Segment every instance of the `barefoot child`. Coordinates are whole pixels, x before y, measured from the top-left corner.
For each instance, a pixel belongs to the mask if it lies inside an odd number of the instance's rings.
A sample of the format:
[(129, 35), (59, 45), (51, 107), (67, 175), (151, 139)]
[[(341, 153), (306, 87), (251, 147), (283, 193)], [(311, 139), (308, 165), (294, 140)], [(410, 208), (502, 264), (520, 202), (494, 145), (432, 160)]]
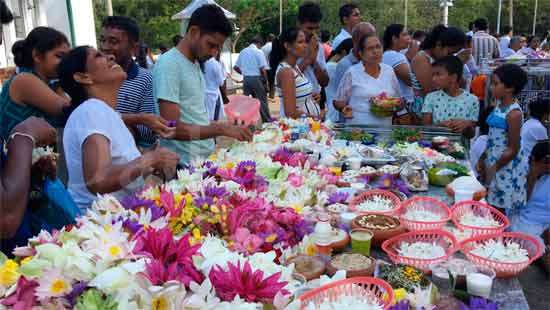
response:
[(489, 116), (487, 122), (489, 129), (487, 149), (478, 163), (478, 170), (480, 177), (488, 187), (488, 203), (500, 209), (505, 209), (508, 214), (524, 205), (526, 201), (526, 191), (527, 159), (521, 150), (520, 133), (523, 122), (523, 112), (514, 97), (520, 93), (527, 81), (527, 75), (518, 65), (506, 64), (496, 69), (493, 74), (491, 89), (493, 95), (497, 101), (497, 106)]

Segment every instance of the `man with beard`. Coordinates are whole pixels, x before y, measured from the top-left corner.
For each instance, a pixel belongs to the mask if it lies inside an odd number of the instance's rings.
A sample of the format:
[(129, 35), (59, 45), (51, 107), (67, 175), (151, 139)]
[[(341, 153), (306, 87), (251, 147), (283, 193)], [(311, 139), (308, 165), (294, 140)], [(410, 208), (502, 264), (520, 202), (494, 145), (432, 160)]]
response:
[(250, 131), (244, 127), (214, 122), (210, 124), (205, 106), (205, 81), (200, 64), (215, 56), (222, 47), (226, 39), (233, 31), (231, 24), (220, 8), (215, 5), (204, 5), (196, 10), (191, 16), (186, 34), (177, 46), (168, 51), (160, 58), (153, 71), (153, 84), (155, 102), (157, 103), (160, 114), (164, 119), (176, 122), (176, 132), (174, 140), (163, 140), (161, 143), (181, 156), (180, 164), (187, 164), (194, 159), (207, 157), (214, 149), (214, 137), (225, 136), (248, 142), (252, 136)]

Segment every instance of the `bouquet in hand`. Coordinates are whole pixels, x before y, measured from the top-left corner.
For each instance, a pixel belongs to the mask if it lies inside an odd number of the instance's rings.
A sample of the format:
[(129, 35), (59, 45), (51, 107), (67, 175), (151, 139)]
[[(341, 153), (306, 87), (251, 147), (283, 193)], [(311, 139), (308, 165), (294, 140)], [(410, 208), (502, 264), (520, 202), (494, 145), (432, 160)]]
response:
[(384, 91), (380, 95), (371, 98), (371, 105), (370, 107), (372, 114), (378, 117), (390, 117), (397, 111), (401, 110), (402, 106), (402, 102), (401, 98), (389, 97)]

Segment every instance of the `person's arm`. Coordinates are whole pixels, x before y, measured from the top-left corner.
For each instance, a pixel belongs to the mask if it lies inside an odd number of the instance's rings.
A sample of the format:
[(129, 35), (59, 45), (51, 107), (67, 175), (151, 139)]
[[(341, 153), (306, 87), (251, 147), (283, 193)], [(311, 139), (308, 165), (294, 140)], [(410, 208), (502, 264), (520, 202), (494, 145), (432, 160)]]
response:
[(242, 75), (242, 73), (241, 69), (237, 66), (235, 65), (233, 68), (235, 72), (239, 73), (238, 74)]
[(172, 138), (175, 134), (175, 129), (168, 126), (168, 122), (161, 117), (152, 113), (122, 113), (121, 117), (125, 124), (125, 125), (134, 129), (134, 131), (139, 133), (141, 137), (145, 137), (149, 139), (149, 140), (154, 139), (154, 133), (157, 133), (161, 138), (168, 139)]
[(403, 63), (393, 68), (397, 78), (408, 86), (412, 86), (410, 75), (410, 67), (407, 63)]
[(180, 117), (180, 108), (176, 103), (165, 100), (159, 99), (160, 114), (164, 119), (177, 121), (176, 132), (174, 139), (182, 141), (199, 140), (207, 139), (222, 136), (232, 137), (241, 141), (251, 141), (252, 135), (248, 129), (240, 126), (233, 126), (214, 122), (207, 126), (205, 126), (190, 124), (179, 121)]
[(433, 123), (432, 113), (428, 112), (430, 113), (422, 113), (423, 117), (422, 125), (423, 124), (425, 126), (431, 126)]
[(278, 85), (280, 85), (281, 90), (283, 99), (285, 116), (289, 118), (299, 118), (303, 113), (303, 111), (299, 110), (296, 105), (296, 90), (294, 74), (292, 68), (285, 68), (281, 69), (277, 75)]
[(520, 135), (522, 123), (522, 112), (518, 110), (514, 110), (509, 113), (507, 117), (508, 129), (508, 143), (506, 148), (501, 156), (497, 161), (495, 165), (497, 171), (506, 165), (515, 158), (520, 149)]
[(56, 142), (56, 131), (45, 120), (31, 117), (19, 124), (13, 129), (13, 133), (19, 133), (29, 135), (34, 138), (27, 137), (22, 135), (15, 135), (12, 140), (6, 141), (8, 153), (0, 177), (0, 215), (0, 239), (5, 239), (13, 237), (16, 233), (23, 218), (27, 206), (31, 175), (32, 161), (32, 155), (34, 146), (33, 139), (36, 141), (37, 146), (49, 145)]
[(156, 169), (162, 169), (171, 167), (175, 168), (179, 159), (177, 155), (165, 149), (158, 148), (139, 157), (125, 164), (115, 165), (112, 162), (109, 139), (100, 134), (94, 134), (87, 137), (82, 146), (82, 157), (84, 180), (89, 191), (95, 194), (102, 194), (115, 192), (123, 188), (141, 176), (145, 176), (150, 174)]
[(61, 96), (47, 86), (48, 85), (34, 75), (26, 73), (21, 73), (14, 78), (9, 89), (9, 94), (13, 101), (20, 104), (30, 105), (39, 109), (49, 115), (54, 116), (58, 116), (63, 115), (63, 108), (70, 106), (70, 100), (65, 96)]
[(426, 57), (415, 57), (412, 64), (412, 71), (414, 72), (417, 79), (420, 84), (422, 94), (425, 96), (434, 90), (436, 90), (432, 83), (432, 70), (431, 65)]
[(350, 108), (348, 104), (352, 94), (352, 76), (350, 71), (347, 71), (342, 78), (337, 89), (333, 102), (333, 106), (339, 111), (344, 112), (344, 108)]

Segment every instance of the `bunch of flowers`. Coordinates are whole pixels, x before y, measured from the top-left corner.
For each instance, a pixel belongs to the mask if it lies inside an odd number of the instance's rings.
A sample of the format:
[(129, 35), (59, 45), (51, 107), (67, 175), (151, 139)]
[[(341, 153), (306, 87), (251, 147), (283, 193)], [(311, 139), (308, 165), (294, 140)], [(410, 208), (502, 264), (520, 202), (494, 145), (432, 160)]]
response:
[(281, 208), (275, 207), (262, 198), (254, 198), (245, 201), (229, 212), (228, 221), (229, 232), (233, 241), (232, 248), (241, 253), (248, 254), (252, 254), (260, 251), (267, 252), (277, 248), (285, 248), (298, 244), (306, 234), (311, 232), (311, 225), (307, 222), (291, 208)]

